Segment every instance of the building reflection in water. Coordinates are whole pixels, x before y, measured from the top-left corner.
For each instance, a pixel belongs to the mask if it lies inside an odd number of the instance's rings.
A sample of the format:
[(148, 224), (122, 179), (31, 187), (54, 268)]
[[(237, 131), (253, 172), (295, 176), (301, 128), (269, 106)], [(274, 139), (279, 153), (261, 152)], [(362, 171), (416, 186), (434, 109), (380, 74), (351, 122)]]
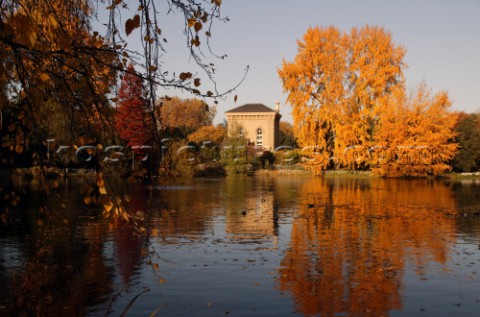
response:
[(225, 231), (228, 238), (238, 242), (249, 242), (272, 241), (275, 243), (278, 235), (278, 208), (275, 203), (273, 183), (266, 180), (265, 182), (255, 182), (250, 179), (245, 179), (240, 182), (237, 180), (233, 179), (227, 182), (226, 194), (228, 198), (226, 201), (226, 218)]
[(291, 293), (296, 304), (296, 309), (306, 315), (333, 316), (341, 312), (356, 316), (387, 316), (391, 310), (402, 310), (402, 283), (405, 266), (410, 262), (418, 268), (426, 267), (433, 261), (444, 266), (449, 248), (454, 243), (455, 221), (455, 203), (450, 188), (442, 183), (425, 181), (343, 180), (312, 179), (299, 191), (298, 210), (292, 229), (290, 246), (283, 259), (279, 270), (278, 288)]

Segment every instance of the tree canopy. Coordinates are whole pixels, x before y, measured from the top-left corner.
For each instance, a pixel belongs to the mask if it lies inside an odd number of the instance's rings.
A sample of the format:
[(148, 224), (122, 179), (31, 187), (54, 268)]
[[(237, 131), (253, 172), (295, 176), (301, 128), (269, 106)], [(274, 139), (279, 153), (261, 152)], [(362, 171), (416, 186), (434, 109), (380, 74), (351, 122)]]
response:
[[(97, 122), (111, 125), (111, 105), (116, 102), (116, 84), (124, 72), (128, 72), (127, 64), (132, 61), (137, 68), (136, 73), (144, 83), (146, 102), (152, 115), (158, 103), (157, 87), (171, 87), (185, 90), (202, 97), (220, 98), (232, 90), (220, 92), (216, 89), (214, 74), (215, 66), (210, 59), (223, 58), (210, 50), (211, 31), (214, 21), (226, 21), (220, 12), (221, 0), (205, 1), (201, 0), (127, 1), (117, 0), (5, 0), (0, 2), (0, 111), (4, 111), (6, 107), (12, 108), (15, 115), (23, 117), (10, 129), (19, 131), (10, 142), (18, 152), (22, 153), (37, 131), (38, 123), (45, 122), (47, 114), (54, 110), (71, 132), (72, 142), (82, 134), (81, 125)], [(168, 40), (162, 32), (162, 15), (177, 13), (183, 19), (186, 48), (198, 67), (189, 66), (184, 69), (169, 69), (162, 62), (162, 55), (168, 51)], [(128, 44), (129, 36), (140, 37), (141, 49), (130, 48)], [(204, 83), (205, 78), (211, 82), (210, 89)], [(152, 125), (156, 125), (155, 117), (151, 115)], [(104, 25), (104, 30), (96, 29)]]
[(477, 172), (480, 168), (480, 113), (474, 113), (470, 114), (462, 113), (459, 116), (455, 131), (458, 133), (459, 150), (453, 161), (453, 170), (460, 172)]
[(115, 128), (121, 139), (129, 146), (141, 146), (150, 145), (153, 134), (152, 130), (153, 128), (148, 111), (147, 102), (144, 97), (144, 89), (141, 77), (135, 75), (134, 67), (130, 64), (128, 67), (128, 71), (124, 76), (122, 80), (117, 99), (117, 110), (115, 116)]
[(458, 146), (454, 141), (457, 134), (455, 130), (458, 114), (449, 111), (451, 103), (446, 92), (442, 92), (432, 95), (426, 84), (422, 84), (408, 97), (400, 93), (390, 100), (390, 107), (381, 114), (381, 118), (377, 128), (375, 153), (377, 160), (372, 163), (373, 170), (379, 174), (391, 177), (400, 176), (410, 176), (441, 175), (451, 170), (450, 162), (456, 154)]
[(383, 148), (385, 142), (396, 140), (394, 148), (390, 150), (389, 164), (398, 159), (398, 147), (429, 146), (430, 151), (435, 153), (435, 163), (428, 168), (413, 166), (414, 172), (410, 173), (404, 166), (402, 172), (389, 165), (383, 165), (382, 175), (413, 175), (440, 174), (448, 169), (446, 164), (453, 156), (456, 150), (456, 145), (452, 144), (455, 134), (453, 129), (456, 116), (448, 112), (450, 104), (447, 93), (441, 93), (432, 97), (426, 86), (421, 87), (407, 99), (403, 70), (406, 66), (403, 60), (406, 53), (405, 49), (394, 42), (390, 33), (380, 27), (366, 25), (360, 28), (352, 28), (350, 32), (342, 32), (334, 26), (323, 28), (319, 27), (309, 28), (298, 43), (298, 52), (293, 62), (284, 61), (278, 71), (284, 91), (288, 93), (287, 100), (292, 106), (295, 134), (301, 147), (312, 148), (316, 152), (314, 168), (324, 169), (331, 165), (349, 168), (370, 168), (378, 163), (372, 156), (372, 149)]
[(158, 111), (161, 124), (166, 128), (177, 128), (186, 136), (204, 126), (212, 125), (213, 120), (216, 113), (216, 109), (215, 106), (208, 106), (203, 100), (197, 99), (181, 99), (177, 97), (173, 97), (163, 101)]

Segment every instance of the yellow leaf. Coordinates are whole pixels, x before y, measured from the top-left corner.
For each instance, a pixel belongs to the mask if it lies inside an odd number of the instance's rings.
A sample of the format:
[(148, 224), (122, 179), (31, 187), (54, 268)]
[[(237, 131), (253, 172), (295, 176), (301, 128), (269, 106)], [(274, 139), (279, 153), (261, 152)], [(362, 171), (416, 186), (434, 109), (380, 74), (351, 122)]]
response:
[(104, 187), (100, 187), (99, 189), (99, 193), (102, 194), (107, 194), (106, 188)]
[(53, 15), (49, 15), (48, 19), (50, 24), (55, 28), (58, 26), (58, 23), (54, 15), (52, 14)]
[(157, 263), (153, 263), (153, 266), (154, 270), (158, 270), (159, 266)]
[(101, 188), (105, 186), (105, 183), (103, 179), (98, 179), (97, 182), (98, 187), (99, 187)]
[(104, 206), (105, 211), (109, 212), (111, 211), (113, 207), (113, 203), (110, 201), (109, 201), (105, 203)]
[(88, 205), (92, 203), (92, 200), (90, 196), (85, 196), (83, 200), (86, 205)]
[(34, 46), (37, 40), (37, 33), (32, 31), (28, 34), (28, 38), (29, 46), (32, 47)]
[(188, 27), (191, 27), (195, 25), (196, 21), (196, 19), (194, 18), (189, 18), (188, 21)]

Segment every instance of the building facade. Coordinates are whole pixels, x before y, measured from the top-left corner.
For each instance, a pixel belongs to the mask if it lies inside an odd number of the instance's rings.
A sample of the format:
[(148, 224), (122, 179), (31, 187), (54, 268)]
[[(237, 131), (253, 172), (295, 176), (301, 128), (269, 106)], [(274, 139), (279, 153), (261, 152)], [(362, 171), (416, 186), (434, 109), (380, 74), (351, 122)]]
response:
[(257, 103), (253, 104), (246, 104), (228, 111), (226, 113), (226, 117), (228, 128), (228, 135), (231, 136), (237, 133), (239, 133), (248, 139), (256, 146), (261, 146), (270, 151), (272, 151), (278, 146), (279, 124), (281, 116), (279, 112), (279, 103), (277, 102), (274, 110), (262, 104)]

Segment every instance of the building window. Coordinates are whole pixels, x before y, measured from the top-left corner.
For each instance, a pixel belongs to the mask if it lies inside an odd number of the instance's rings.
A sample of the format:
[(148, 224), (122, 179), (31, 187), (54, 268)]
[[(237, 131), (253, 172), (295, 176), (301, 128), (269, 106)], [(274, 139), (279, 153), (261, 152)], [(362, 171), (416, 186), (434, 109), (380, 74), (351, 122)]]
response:
[(262, 146), (263, 144), (263, 133), (261, 128), (258, 128), (256, 131), (256, 145), (258, 146)]

